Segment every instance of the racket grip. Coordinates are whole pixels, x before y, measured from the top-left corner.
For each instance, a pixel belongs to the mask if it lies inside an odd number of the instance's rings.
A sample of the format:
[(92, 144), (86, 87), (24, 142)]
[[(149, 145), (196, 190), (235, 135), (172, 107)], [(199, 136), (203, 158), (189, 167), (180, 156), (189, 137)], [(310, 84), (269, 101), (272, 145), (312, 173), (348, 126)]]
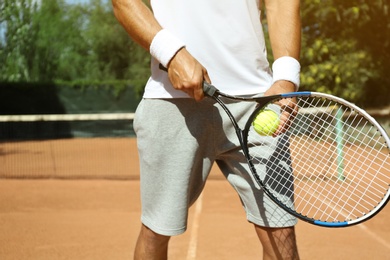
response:
[[(218, 91), (217, 88), (210, 84), (204, 81), (203, 84), (203, 90), (204, 94), (211, 97), (215, 95), (219, 92)], [(165, 67), (160, 63), (159, 65), (159, 69), (167, 72), (167, 68)]]
[(159, 65), (159, 69), (164, 71), (166, 72), (169, 70), (160, 63)]
[(205, 81), (203, 83), (203, 88), (204, 94), (211, 97), (217, 95), (218, 93), (218, 91), (216, 87), (210, 84)]

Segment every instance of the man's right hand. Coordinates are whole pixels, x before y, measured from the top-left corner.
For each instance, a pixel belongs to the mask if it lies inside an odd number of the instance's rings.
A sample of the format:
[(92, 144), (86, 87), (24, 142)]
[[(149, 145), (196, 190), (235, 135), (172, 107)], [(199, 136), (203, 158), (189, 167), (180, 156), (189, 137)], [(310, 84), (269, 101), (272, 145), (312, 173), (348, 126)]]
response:
[(176, 54), (168, 64), (168, 75), (171, 82), (174, 88), (185, 92), (197, 101), (201, 101), (204, 97), (203, 88), (203, 81), (210, 83), (210, 80), (206, 69), (184, 48), (181, 48)]

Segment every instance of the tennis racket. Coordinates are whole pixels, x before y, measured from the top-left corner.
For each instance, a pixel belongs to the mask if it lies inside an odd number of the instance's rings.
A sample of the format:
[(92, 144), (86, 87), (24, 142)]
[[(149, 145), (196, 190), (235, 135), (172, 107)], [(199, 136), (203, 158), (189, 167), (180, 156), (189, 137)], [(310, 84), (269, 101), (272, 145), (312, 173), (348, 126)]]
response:
[[(390, 141), (386, 132), (367, 112), (351, 103), (340, 98), (327, 94), (311, 92), (296, 92), (271, 96), (248, 98), (233, 96), (223, 93), (213, 86), (205, 82), (203, 88), (205, 95), (215, 100), (228, 115), (235, 129), (255, 181), (274, 202), (289, 213), (304, 221), (315, 225), (327, 227), (344, 227), (354, 225), (368, 220), (384, 208), (389, 199), (390, 193)], [(254, 130), (253, 122), (259, 112), (265, 109), (276, 109), (280, 115), (288, 115), (289, 119), (284, 128), (277, 136), (263, 136)], [(220, 97), (243, 101), (256, 102), (257, 106), (251, 113), (248, 120), (242, 130), (238, 125), (234, 117)], [(287, 159), (289, 165), (280, 165), (278, 160), (269, 161), (263, 147), (266, 142), (268, 147), (279, 147), (271, 151), (273, 158), (282, 158)], [(289, 174), (280, 173), (281, 167), (287, 167)], [(266, 163), (267, 169), (266, 174), (262, 173)], [(287, 191), (280, 195), (281, 190)]]

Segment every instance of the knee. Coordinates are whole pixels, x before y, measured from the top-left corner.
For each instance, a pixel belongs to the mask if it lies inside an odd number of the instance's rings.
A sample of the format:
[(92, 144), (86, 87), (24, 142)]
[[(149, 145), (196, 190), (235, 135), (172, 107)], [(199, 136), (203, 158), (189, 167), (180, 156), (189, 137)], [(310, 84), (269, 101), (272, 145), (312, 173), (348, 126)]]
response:
[(171, 237), (169, 236), (165, 236), (157, 233), (152, 230), (144, 225), (142, 225), (140, 233), (140, 238), (143, 240), (153, 244), (158, 244), (162, 245), (164, 244), (168, 244), (169, 241)]
[(143, 225), (142, 225), (140, 233), (137, 242), (134, 254), (134, 259), (167, 259), (167, 254), (168, 244), (170, 237), (161, 235), (156, 233), (150, 229)]
[(260, 227), (256, 226), (256, 231), (261, 242), (263, 246), (263, 251), (264, 259), (299, 259), (299, 256), (297, 247), (294, 227), (280, 228), (270, 228)]

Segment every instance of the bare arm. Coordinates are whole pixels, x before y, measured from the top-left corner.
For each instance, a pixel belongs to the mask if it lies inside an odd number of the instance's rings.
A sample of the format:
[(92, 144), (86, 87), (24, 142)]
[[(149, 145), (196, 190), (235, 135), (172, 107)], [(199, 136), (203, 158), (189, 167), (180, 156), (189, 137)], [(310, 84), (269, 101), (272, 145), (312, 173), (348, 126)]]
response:
[[(265, 0), (269, 33), (273, 55), (275, 60), (281, 57), (286, 56), (292, 57), (299, 61), (301, 42), (300, 0)], [(279, 80), (274, 83), (271, 88), (266, 91), (265, 95), (270, 95), (295, 91), (296, 87), (291, 81), (283, 80)], [(281, 115), (281, 123), (278, 130), (275, 135), (285, 130), (289, 124), (289, 117), (295, 114), (286, 112)], [(296, 108), (291, 106), (293, 112), (296, 109)], [(281, 106), (285, 105), (283, 101), (281, 101)]]
[[(140, 0), (112, 0), (113, 7), (115, 16), (130, 36), (135, 41), (148, 51), (150, 50), (150, 46), (154, 37), (162, 28), (155, 18), (151, 10)], [(184, 47), (170, 60), (168, 68), (168, 75), (173, 87), (186, 93), (197, 100), (200, 100), (204, 97), (202, 87), (203, 80), (210, 81), (208, 77), (206, 69), (195, 59), (188, 52)]]
[[(275, 60), (284, 56), (289, 56), (299, 60), (301, 44), (301, 33), (300, 10), (300, 0), (265, 0), (269, 33), (273, 55)], [(278, 85), (280, 85), (276, 91), (280, 91), (285, 92), (294, 91), (294, 85), (290, 82), (280, 81)]]
[(156, 20), (153, 15), (150, 9), (140, 0), (112, 0), (113, 7), (114, 13), (118, 21), (119, 21), (130, 36), (135, 41), (148, 51), (151, 43), (154, 37), (162, 28)]
[(267, 18), (270, 37), (272, 49), (275, 60), (280, 57), (285, 56), (291, 56), (298, 60), (300, 55), (301, 33), (300, 10), (300, 0), (265, 0), (266, 6)]

